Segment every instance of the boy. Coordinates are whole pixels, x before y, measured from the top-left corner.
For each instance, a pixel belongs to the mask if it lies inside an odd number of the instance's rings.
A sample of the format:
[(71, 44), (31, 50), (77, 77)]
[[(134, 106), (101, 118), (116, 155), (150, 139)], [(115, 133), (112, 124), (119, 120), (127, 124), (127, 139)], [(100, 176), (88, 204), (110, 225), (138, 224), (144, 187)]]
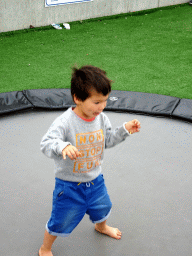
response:
[(85, 213), (89, 215), (90, 219), (95, 225), (95, 229), (99, 232), (107, 235), (116, 239), (121, 239), (121, 232), (116, 228), (110, 227), (105, 223), (110, 214), (112, 205), (101, 172), (101, 165), (103, 160), (104, 148), (110, 148), (125, 140), (127, 136), (132, 133), (138, 132), (140, 128), (140, 124), (136, 119), (124, 124), (112, 132), (111, 125), (107, 116), (102, 112), (106, 106), (107, 101), (111, 88), (111, 82), (107, 77), (105, 71), (93, 66), (84, 66), (79, 69), (74, 67), (71, 82), (71, 93), (76, 106), (75, 108), (70, 108), (55, 120), (41, 141), (41, 150), (46, 156), (54, 159), (55, 163), (55, 188), (53, 194), (53, 205), (51, 217), (47, 223), (43, 244), (39, 251), (39, 256), (52, 256), (51, 247), (57, 236), (67, 237), (84, 217)]

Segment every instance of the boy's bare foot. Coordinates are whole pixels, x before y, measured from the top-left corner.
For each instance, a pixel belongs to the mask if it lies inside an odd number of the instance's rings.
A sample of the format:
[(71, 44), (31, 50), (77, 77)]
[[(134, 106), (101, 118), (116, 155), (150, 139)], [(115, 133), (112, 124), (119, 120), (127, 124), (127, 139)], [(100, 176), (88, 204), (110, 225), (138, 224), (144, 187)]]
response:
[(53, 256), (53, 255), (51, 251), (43, 250), (43, 246), (42, 246), (39, 251), (39, 256)]
[(109, 236), (118, 240), (121, 239), (122, 234), (119, 230), (118, 228), (114, 228), (109, 226), (105, 224), (104, 225), (100, 225), (100, 223), (96, 224), (95, 225), (95, 230), (101, 233)]

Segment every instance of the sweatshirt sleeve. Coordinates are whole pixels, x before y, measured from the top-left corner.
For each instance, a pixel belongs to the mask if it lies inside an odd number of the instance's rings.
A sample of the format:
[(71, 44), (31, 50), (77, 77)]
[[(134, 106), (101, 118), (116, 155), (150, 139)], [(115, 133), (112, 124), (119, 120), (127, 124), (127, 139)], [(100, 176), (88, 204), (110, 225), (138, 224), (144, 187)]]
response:
[(49, 129), (47, 133), (44, 135), (40, 144), (40, 148), (43, 153), (48, 157), (50, 158), (54, 158), (56, 156), (61, 156), (62, 154), (62, 150), (67, 146), (71, 144), (70, 142), (66, 142), (65, 139), (66, 130), (64, 126), (62, 121), (60, 119), (56, 119)]
[(110, 122), (107, 116), (105, 115), (105, 148), (109, 148), (113, 147), (118, 144), (125, 140), (130, 134), (129, 133), (126, 129), (125, 126), (125, 122), (122, 126), (118, 127), (114, 130), (112, 130), (112, 127)]

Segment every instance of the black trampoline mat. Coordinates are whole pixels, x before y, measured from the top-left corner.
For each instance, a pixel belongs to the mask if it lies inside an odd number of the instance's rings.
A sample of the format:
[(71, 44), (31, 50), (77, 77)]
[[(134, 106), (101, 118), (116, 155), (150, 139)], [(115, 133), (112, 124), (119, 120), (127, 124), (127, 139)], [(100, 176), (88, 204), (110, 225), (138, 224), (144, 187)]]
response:
[[(104, 177), (113, 206), (111, 215), (107, 221), (108, 225), (117, 227), (123, 232), (122, 239), (118, 241), (94, 231), (94, 226), (87, 215), (68, 238), (58, 238), (53, 246), (53, 256), (74, 256), (78, 255), (89, 256), (117, 256), (121, 255), (136, 256), (191, 256), (192, 232), (191, 224), (192, 212), (192, 175), (191, 171), (192, 163), (192, 131), (191, 124), (177, 120), (140, 115), (105, 111), (112, 124), (113, 128), (120, 126), (124, 122), (137, 118), (141, 123), (142, 127), (140, 133), (131, 135), (122, 143), (113, 148), (105, 150), (103, 169)], [(46, 223), (50, 216), (52, 199), (52, 193), (54, 186), (54, 165), (53, 160), (47, 158), (40, 152), (40, 143), (41, 139), (57, 116), (62, 114), (62, 111), (53, 111), (49, 112), (43, 111), (36, 112), (21, 113), (1, 118), (0, 128), (1, 134), (0, 152), (1, 156), (1, 209), (0, 213), (1, 223), (1, 240), (0, 255), (7, 256), (31, 256), (36, 255), (42, 243)]]

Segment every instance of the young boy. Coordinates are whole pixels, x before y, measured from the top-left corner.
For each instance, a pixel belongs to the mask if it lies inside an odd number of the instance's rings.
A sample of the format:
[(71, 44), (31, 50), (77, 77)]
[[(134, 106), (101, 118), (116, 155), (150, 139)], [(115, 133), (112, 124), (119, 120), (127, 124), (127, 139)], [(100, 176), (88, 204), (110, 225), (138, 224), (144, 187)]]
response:
[(89, 215), (90, 219), (95, 225), (95, 229), (99, 232), (116, 239), (121, 239), (121, 232), (116, 228), (110, 227), (105, 223), (110, 214), (112, 205), (101, 172), (101, 165), (103, 161), (104, 149), (112, 147), (125, 140), (127, 136), (139, 131), (140, 127), (140, 123), (136, 119), (126, 123), (112, 131), (110, 122), (107, 116), (102, 112), (106, 106), (107, 100), (111, 91), (111, 82), (107, 77), (105, 71), (93, 66), (84, 66), (79, 69), (74, 68), (71, 81), (71, 93), (76, 106), (75, 108), (70, 108), (55, 120), (41, 141), (41, 150), (46, 156), (54, 159), (55, 163), (55, 188), (53, 194), (53, 203), (51, 217), (47, 223), (43, 244), (39, 251), (39, 256), (52, 256), (51, 247), (57, 236), (67, 237), (84, 217), (85, 213)]

